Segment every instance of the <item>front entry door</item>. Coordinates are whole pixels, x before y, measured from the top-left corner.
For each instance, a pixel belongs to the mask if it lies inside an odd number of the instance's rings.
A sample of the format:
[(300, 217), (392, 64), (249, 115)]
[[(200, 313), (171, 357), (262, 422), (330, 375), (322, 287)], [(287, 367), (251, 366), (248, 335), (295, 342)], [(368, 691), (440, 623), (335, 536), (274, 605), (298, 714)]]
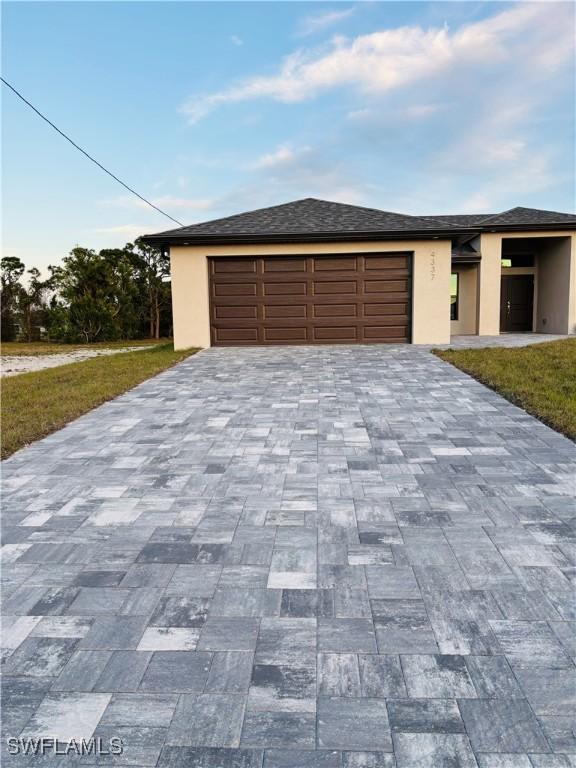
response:
[(533, 328), (533, 309), (534, 279), (533, 275), (502, 276), (501, 287), (501, 313), (500, 328), (502, 332), (530, 332)]

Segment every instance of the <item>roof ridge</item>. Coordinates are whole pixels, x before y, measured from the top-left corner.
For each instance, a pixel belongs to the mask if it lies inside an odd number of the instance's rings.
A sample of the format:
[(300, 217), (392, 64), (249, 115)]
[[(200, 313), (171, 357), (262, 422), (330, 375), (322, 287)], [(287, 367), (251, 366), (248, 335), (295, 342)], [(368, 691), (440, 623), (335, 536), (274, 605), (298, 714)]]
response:
[(509, 214), (516, 212), (526, 212), (544, 214), (563, 217), (574, 217), (575, 214), (539, 208), (524, 206), (515, 206), (499, 213), (490, 215), (489, 217), (481, 222), (484, 224), (489, 224), (493, 221), (495, 222)]
[[(354, 209), (368, 213), (374, 214), (400, 217), (406, 220), (416, 222), (425, 222), (426, 219), (415, 215), (386, 210), (378, 208), (311, 197), (306, 197), (291, 201), (263, 207), (251, 210), (194, 223), (177, 228), (160, 232), (154, 234), (161, 235), (171, 235), (205, 224), (217, 224), (220, 222), (230, 222), (245, 216), (257, 215), (265, 212), (309, 202), (341, 207), (344, 209)], [(442, 222), (447, 226), (452, 227), (453, 225), (447, 222)]]
[[(352, 208), (355, 208), (369, 212), (397, 216), (407, 219), (411, 219), (417, 221), (424, 221), (425, 217), (422, 216), (394, 211), (386, 210), (369, 206), (342, 203), (335, 201), (331, 201), (315, 198), (306, 198), (320, 202), (325, 202), (330, 204), (341, 205)], [(446, 222), (442, 222), (451, 226), (453, 226)]]
[[(483, 224), (489, 223), (493, 219), (497, 219), (507, 214), (522, 208), (521, 206), (515, 206), (495, 214), (490, 214), (487, 219), (482, 220)], [(543, 209), (534, 209), (524, 208), (524, 210), (545, 210)]]

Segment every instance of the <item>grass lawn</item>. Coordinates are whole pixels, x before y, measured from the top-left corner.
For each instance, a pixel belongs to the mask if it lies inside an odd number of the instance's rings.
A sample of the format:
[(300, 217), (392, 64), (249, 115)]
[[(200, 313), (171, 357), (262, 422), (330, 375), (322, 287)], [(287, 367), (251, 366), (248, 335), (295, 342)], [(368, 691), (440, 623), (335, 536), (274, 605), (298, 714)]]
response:
[(518, 348), (494, 348), (451, 350), (434, 350), (435, 354), (477, 379), (556, 430), (576, 440), (576, 339), (566, 339)]
[(139, 383), (155, 375), (192, 354), (197, 350), (174, 351), (172, 344), (157, 345), (152, 349), (118, 354), (10, 377), (2, 380), (1, 416), (2, 420), (1, 455), (3, 459), (26, 445), (55, 431), (86, 412), (132, 388)]
[(132, 340), (99, 342), (87, 344), (68, 344), (44, 341), (36, 342), (2, 342), (0, 349), (0, 354), (4, 355), (23, 356), (37, 356), (66, 353), (79, 350), (94, 349), (109, 349), (139, 346), (145, 346), (163, 344), (167, 344), (172, 339), (163, 339), (157, 340), (155, 339), (139, 340)]

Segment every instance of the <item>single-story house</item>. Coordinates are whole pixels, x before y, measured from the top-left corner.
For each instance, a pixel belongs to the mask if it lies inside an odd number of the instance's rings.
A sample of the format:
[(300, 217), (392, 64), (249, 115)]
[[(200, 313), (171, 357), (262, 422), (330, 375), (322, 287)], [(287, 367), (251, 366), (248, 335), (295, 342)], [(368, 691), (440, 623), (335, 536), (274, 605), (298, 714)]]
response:
[(576, 333), (576, 215), (519, 207), (497, 214), (412, 216), (310, 198), (146, 236), (145, 242), (170, 251), (175, 348), (250, 345), (408, 342), (434, 344), (449, 343), (451, 334), (495, 335), (506, 332)]

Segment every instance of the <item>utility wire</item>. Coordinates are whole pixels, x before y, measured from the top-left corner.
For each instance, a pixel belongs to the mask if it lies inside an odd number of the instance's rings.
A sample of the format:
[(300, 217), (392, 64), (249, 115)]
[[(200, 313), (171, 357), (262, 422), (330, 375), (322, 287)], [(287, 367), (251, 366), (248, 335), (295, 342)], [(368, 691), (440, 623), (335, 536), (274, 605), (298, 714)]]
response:
[(97, 166), (116, 181), (124, 187), (124, 188), (161, 214), (180, 226), (184, 225), (137, 192), (105, 167), (87, 152), (83, 149), (53, 123), (31, 103), (13, 86), (1, 76), (0, 80), (17, 96), (41, 118), (53, 128), (58, 133)]

